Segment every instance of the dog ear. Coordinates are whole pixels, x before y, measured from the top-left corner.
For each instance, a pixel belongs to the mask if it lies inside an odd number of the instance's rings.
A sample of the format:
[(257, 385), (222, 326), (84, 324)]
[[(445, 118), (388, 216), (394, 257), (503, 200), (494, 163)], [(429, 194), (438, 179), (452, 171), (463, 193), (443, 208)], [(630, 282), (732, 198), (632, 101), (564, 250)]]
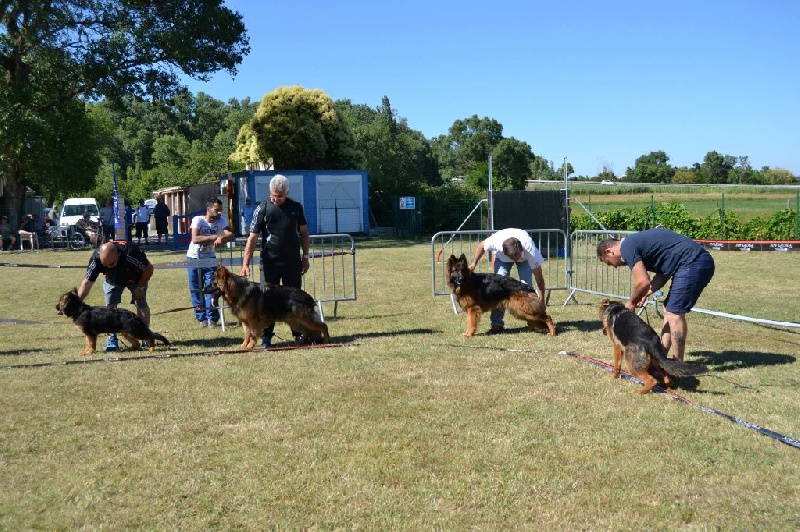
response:
[(467, 260), (466, 256), (463, 252), (458, 259), (460, 261), (466, 262)]

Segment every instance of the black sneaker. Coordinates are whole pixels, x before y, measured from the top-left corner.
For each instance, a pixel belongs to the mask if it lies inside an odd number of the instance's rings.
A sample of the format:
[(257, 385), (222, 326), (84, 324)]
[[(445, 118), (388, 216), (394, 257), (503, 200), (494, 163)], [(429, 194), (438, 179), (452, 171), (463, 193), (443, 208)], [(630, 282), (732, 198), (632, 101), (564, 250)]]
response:
[(493, 325), (486, 333), (486, 335), (495, 335), (502, 334), (504, 331), (504, 327), (500, 326), (495, 326)]

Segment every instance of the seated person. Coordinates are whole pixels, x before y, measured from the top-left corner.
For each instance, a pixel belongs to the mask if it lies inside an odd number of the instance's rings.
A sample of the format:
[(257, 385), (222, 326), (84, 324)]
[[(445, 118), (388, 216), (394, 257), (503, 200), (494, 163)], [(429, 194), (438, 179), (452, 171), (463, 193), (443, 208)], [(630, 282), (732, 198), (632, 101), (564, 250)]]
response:
[(21, 247), (24, 240), (29, 240), (31, 248), (33, 250), (36, 242), (34, 237), (38, 237), (36, 225), (36, 221), (33, 214), (25, 214), (20, 221), (20, 228), (18, 232), (21, 242)]
[[(12, 233), (12, 229), (9, 222), (7, 216), (2, 216), (0, 219), (0, 249), (4, 250), (7, 249), (13, 249), (16, 242), (16, 237)], [(6, 247), (6, 243), (8, 243), (8, 247)]]
[(97, 247), (102, 241), (102, 233), (100, 224), (91, 220), (91, 214), (89, 211), (85, 211), (82, 218), (76, 224), (76, 230), (83, 235), (87, 242), (91, 243), (92, 247)]

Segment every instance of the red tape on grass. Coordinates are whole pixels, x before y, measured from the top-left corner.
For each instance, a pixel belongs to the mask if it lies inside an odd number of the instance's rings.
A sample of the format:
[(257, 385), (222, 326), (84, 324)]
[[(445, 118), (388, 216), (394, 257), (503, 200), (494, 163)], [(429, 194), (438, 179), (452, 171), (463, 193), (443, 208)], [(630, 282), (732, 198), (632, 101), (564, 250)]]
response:
[[(667, 396), (686, 405), (692, 406), (702, 411), (713, 414), (738, 424), (766, 436), (770, 437), (795, 448), (800, 449), (800, 441), (733, 416), (709, 407), (693, 403), (686, 398), (676, 393), (657, 385), (651, 390)], [(558, 353), (567, 355), (577, 359), (585, 361), (602, 369), (612, 372), (613, 366), (605, 362), (570, 351), (562, 351)], [(619, 375), (635, 383), (644, 384), (640, 380), (627, 372), (621, 371)]]

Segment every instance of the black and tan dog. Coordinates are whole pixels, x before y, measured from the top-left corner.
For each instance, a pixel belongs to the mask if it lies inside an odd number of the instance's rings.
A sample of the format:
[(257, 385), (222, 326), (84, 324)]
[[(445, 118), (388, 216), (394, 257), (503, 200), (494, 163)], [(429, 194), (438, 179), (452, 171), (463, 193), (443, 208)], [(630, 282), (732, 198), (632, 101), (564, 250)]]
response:
[(295, 331), (302, 332), (304, 340), (317, 341), (321, 339), (330, 340), (328, 329), (312, 297), (301, 289), (267, 283), (264, 289), (259, 285), (229, 271), (225, 266), (220, 264), (213, 275), (212, 282), (204, 288), (204, 292), (213, 294), (215, 301), (221, 296), (226, 300), (232, 312), (242, 324), (244, 329), (244, 339), (240, 349), (254, 349), (264, 328), (277, 322), (287, 323)]
[(86, 349), (80, 353), (85, 356), (96, 352), (96, 344), (98, 333), (116, 333), (122, 335), (131, 345), (131, 350), (140, 350), (140, 340), (145, 340), (149, 342), (149, 352), (154, 352), (155, 340), (159, 340), (165, 345), (169, 345), (169, 341), (165, 337), (150, 330), (141, 318), (127, 309), (90, 306), (79, 299), (76, 288), (61, 296), (56, 308), (59, 315), (63, 314), (71, 318), (76, 326), (82, 331), (86, 338)]
[(460, 306), (467, 313), (467, 329), (462, 335), (469, 338), (476, 332), (482, 313), (497, 309), (507, 309), (514, 316), (527, 322), (530, 330), (552, 336), (556, 334), (555, 325), (550, 316), (542, 312), (539, 297), (533, 288), (513, 278), (491, 273), (484, 274), (472, 272), (468, 267), (467, 257), (463, 254), (458, 258), (451, 254), (447, 264), (448, 283)]
[(604, 334), (609, 337), (614, 347), (614, 361), (612, 378), (618, 378), (623, 357), (631, 374), (643, 382), (643, 386), (634, 392), (643, 394), (649, 392), (658, 382), (653, 373), (660, 370), (665, 386), (671, 386), (670, 375), (677, 377), (695, 376), (707, 372), (708, 368), (703, 365), (686, 363), (682, 361), (667, 358), (664, 349), (656, 332), (636, 314), (617, 301), (604, 300), (601, 304), (600, 315)]

